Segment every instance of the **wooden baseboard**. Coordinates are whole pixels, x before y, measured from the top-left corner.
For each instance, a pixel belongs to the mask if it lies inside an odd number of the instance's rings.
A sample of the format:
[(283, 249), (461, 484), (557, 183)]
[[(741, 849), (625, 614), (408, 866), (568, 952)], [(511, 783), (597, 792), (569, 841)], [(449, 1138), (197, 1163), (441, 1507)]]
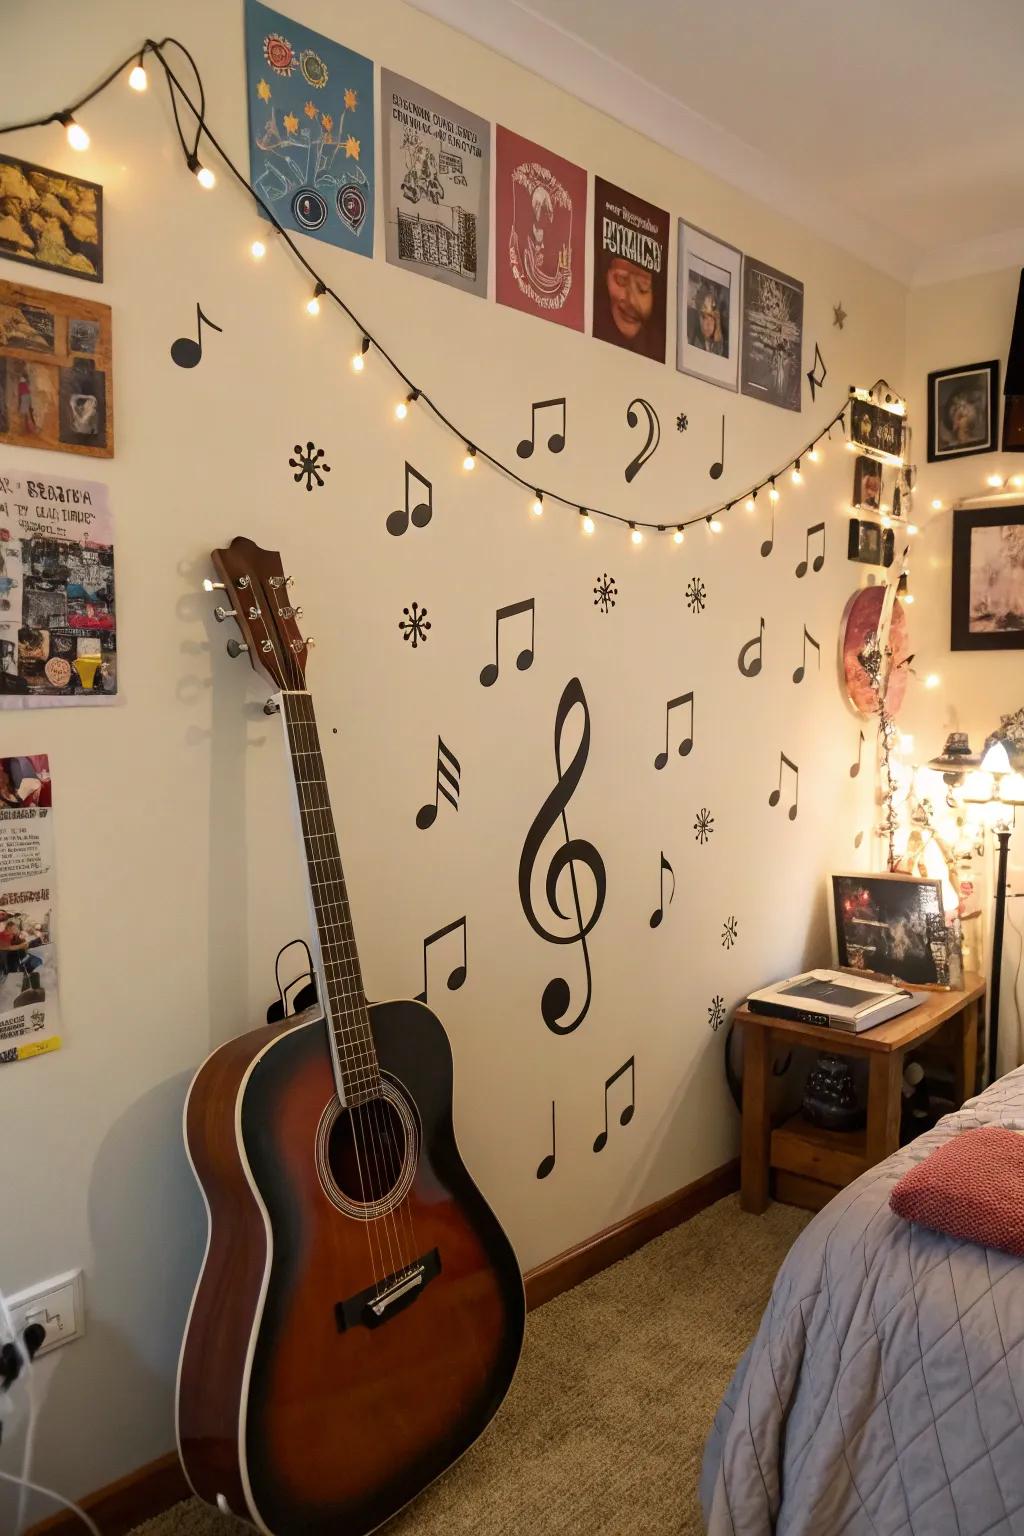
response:
[[(650, 1205), (526, 1273), (524, 1278), (528, 1308), (532, 1310), (593, 1276), (740, 1187), (740, 1160), (734, 1159), (674, 1193)], [(176, 1453), (171, 1452), (81, 1500), (82, 1507), (92, 1516), (104, 1536), (122, 1536), (191, 1495)], [(26, 1536), (80, 1536), (81, 1523), (67, 1511), (33, 1526)]]
[(648, 1206), (527, 1272), (524, 1277), (528, 1310), (541, 1305), (631, 1254), (654, 1238), (691, 1218), (699, 1212), (740, 1187), (740, 1159), (733, 1159), (679, 1190)]

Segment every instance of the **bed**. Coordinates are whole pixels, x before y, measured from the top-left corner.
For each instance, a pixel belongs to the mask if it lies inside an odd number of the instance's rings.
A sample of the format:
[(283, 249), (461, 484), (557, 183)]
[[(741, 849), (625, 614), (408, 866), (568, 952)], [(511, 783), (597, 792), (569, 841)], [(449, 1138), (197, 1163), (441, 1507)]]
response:
[(888, 1207), (889, 1194), (900, 1176), (936, 1146), (969, 1126), (1002, 1125), (1024, 1132), (1024, 1069), (1020, 1067), (843, 1190), (803, 1231), (780, 1270), (757, 1335), (743, 1357), (716, 1415), (704, 1456), (700, 1490), (708, 1536), (1024, 1536), (1024, 1259), (948, 1238), (897, 1218)]

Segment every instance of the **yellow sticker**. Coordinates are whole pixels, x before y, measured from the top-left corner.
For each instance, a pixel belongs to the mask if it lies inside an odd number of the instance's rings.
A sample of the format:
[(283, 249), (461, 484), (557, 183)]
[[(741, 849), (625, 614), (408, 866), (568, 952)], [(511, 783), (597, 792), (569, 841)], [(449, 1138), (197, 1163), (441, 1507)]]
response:
[(18, 1048), (18, 1060), (27, 1059), (38, 1055), (55, 1051), (61, 1048), (62, 1042), (60, 1037), (55, 1036), (44, 1040), (23, 1045)]

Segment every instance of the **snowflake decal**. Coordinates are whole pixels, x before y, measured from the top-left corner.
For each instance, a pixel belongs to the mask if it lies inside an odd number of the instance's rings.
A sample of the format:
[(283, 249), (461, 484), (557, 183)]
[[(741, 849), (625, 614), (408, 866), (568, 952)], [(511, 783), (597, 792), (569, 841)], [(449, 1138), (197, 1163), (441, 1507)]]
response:
[(730, 916), (723, 925), (721, 940), (722, 948), (731, 949), (735, 944), (738, 937), (738, 923), (735, 916)]
[(677, 417), (676, 424), (678, 432), (682, 433), (686, 431), (688, 427), (688, 418), (685, 412), (681, 412)]
[(615, 600), (618, 594), (618, 590), (613, 579), (607, 573), (603, 573), (594, 587), (594, 605), (599, 607), (602, 614), (607, 614), (615, 604)]
[(411, 606), (403, 608), (404, 619), (399, 621), (399, 627), (404, 641), (411, 641), (413, 649), (417, 648), (418, 644), (426, 642), (428, 632), (432, 627), (431, 623), (427, 618), (427, 609), (413, 602)]
[(293, 446), (294, 457), (289, 458), (289, 465), (296, 470), (294, 477), (295, 482), (301, 482), (305, 477), (307, 493), (312, 490), (314, 481), (319, 488), (326, 484), (321, 475), (330, 472), (330, 465), (323, 461), (325, 450), (316, 447), (310, 440), (304, 451), (300, 443)]
[(713, 1032), (717, 1032), (725, 1020), (725, 1009), (724, 1000), (720, 995), (716, 994), (707, 1008), (708, 1022)]
[(707, 808), (701, 808), (698, 812), (693, 826), (696, 841), (703, 845), (709, 841), (714, 831), (714, 817)]
[(707, 591), (703, 581), (696, 577), (692, 577), (686, 588), (686, 605), (692, 613), (699, 613), (706, 607)]

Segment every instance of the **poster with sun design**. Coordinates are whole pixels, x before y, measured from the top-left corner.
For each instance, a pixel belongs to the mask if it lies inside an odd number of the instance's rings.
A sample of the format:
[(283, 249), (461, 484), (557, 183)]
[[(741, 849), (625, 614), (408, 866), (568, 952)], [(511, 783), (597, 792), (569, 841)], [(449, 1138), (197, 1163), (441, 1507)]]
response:
[(251, 182), (280, 225), (372, 258), (374, 221), (374, 137), (373, 62), (254, 0), (246, 0), (246, 49)]

